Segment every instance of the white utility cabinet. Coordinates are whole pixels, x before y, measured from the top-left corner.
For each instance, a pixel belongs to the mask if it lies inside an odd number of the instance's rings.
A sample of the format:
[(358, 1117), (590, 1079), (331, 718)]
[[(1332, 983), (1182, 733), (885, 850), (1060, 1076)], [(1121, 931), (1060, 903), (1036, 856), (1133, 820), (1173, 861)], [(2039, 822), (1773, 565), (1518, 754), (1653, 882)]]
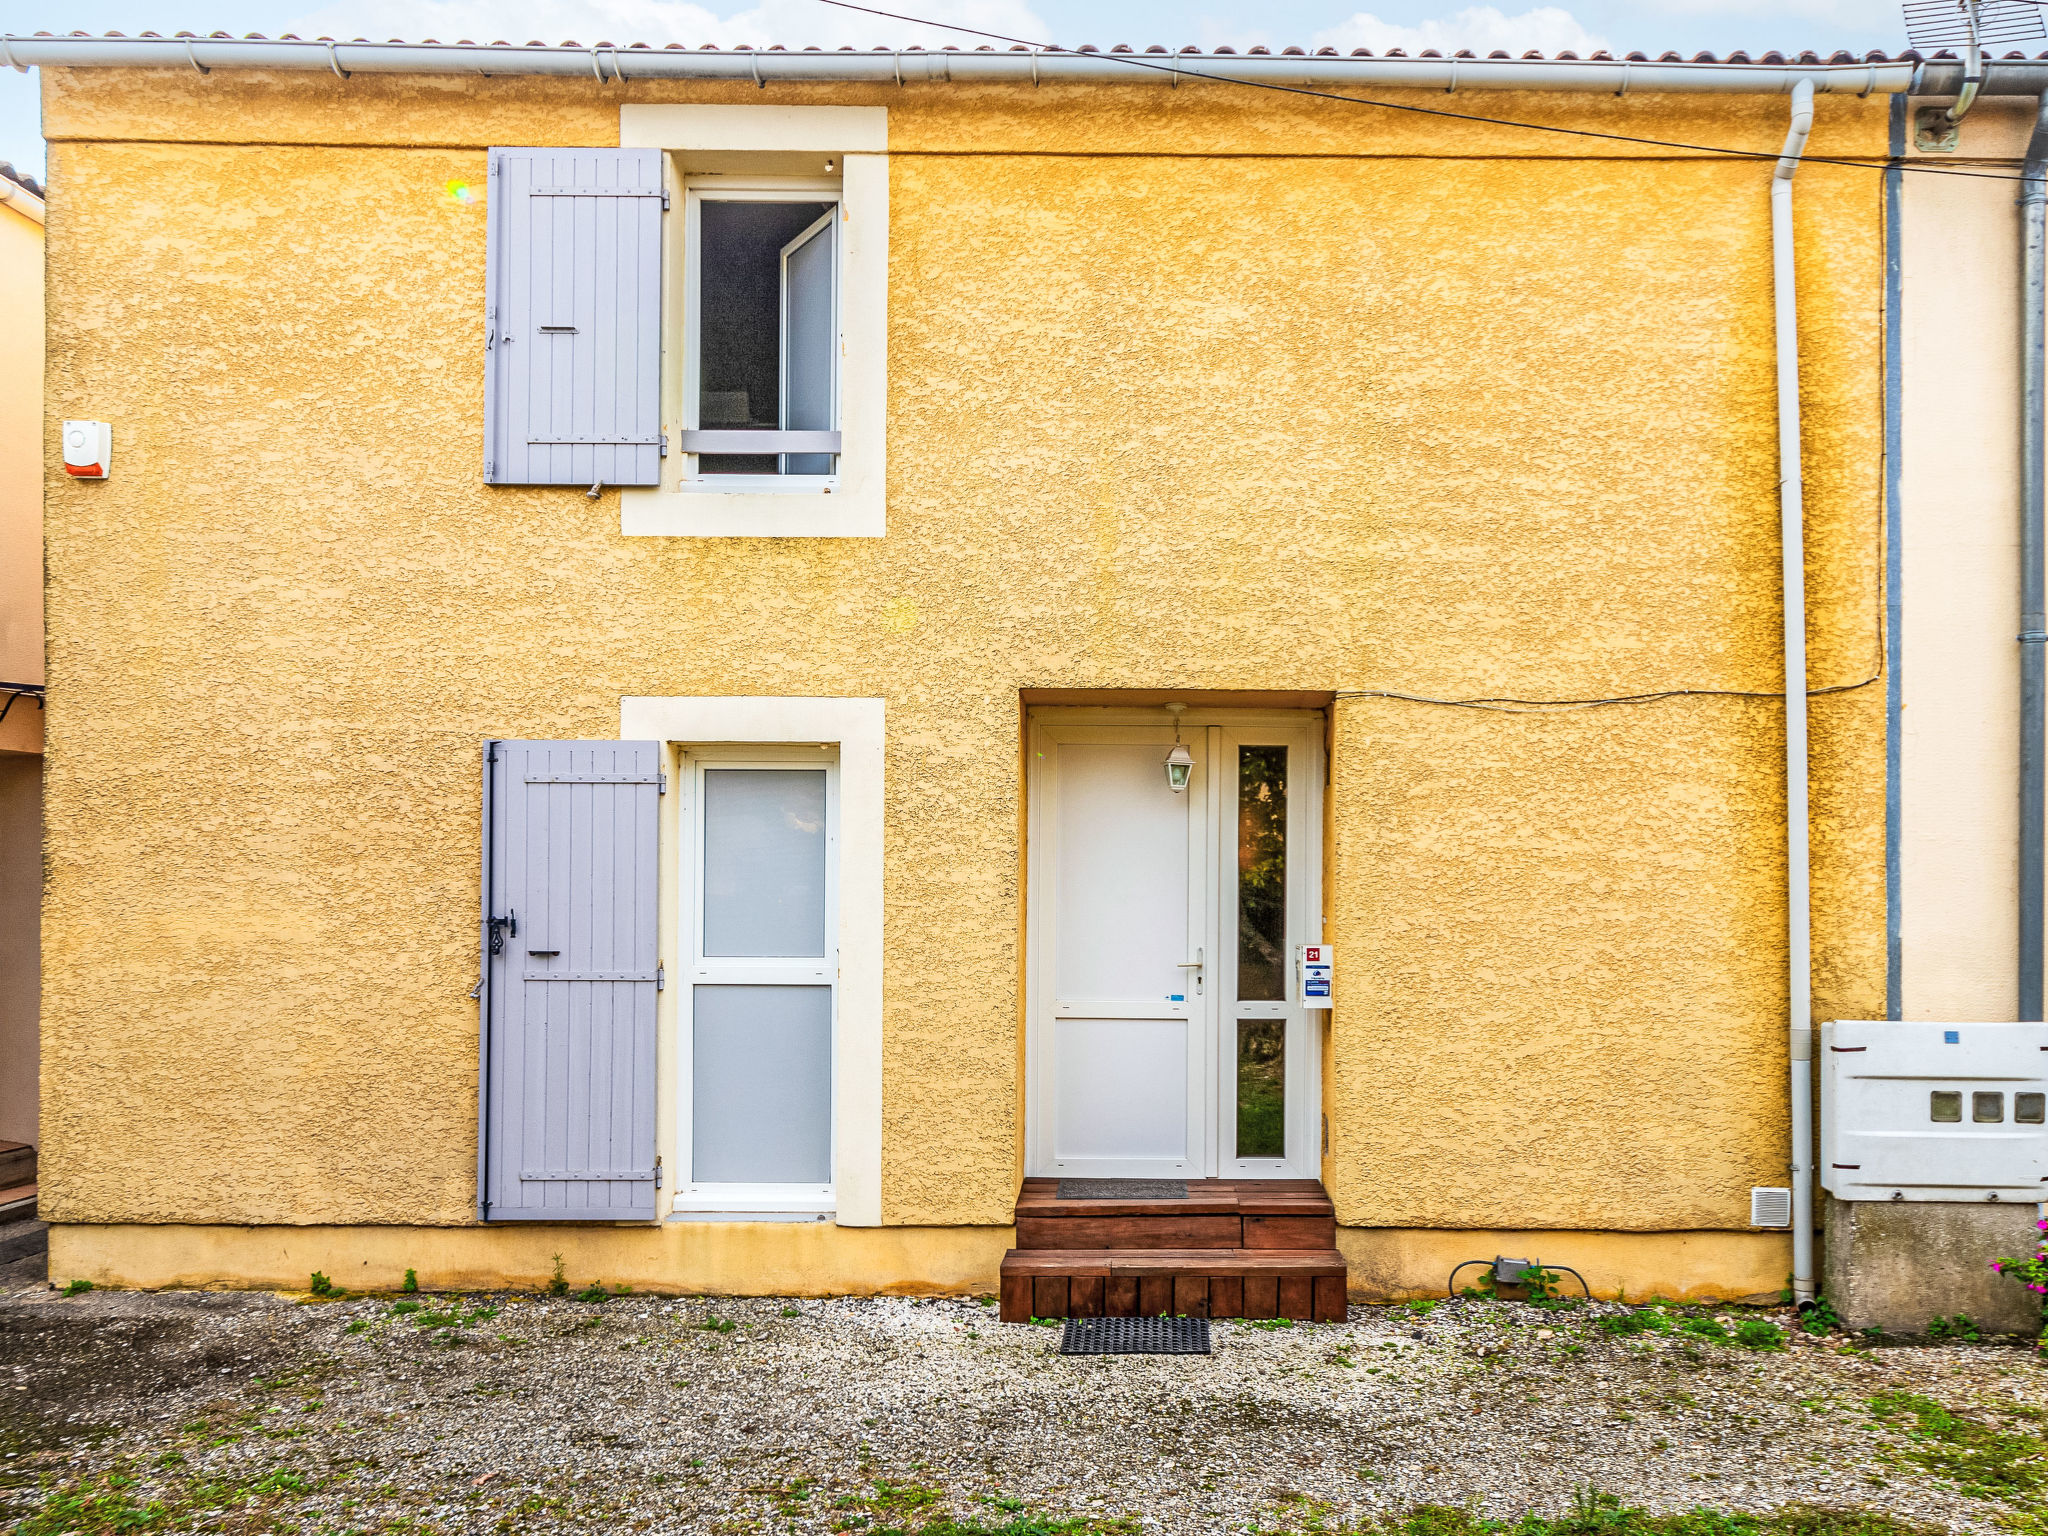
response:
[(1821, 1027), (1821, 1184), (1835, 1198), (1848, 1201), (2039, 1202), (2048, 1197), (2048, 1024), (1837, 1021)]

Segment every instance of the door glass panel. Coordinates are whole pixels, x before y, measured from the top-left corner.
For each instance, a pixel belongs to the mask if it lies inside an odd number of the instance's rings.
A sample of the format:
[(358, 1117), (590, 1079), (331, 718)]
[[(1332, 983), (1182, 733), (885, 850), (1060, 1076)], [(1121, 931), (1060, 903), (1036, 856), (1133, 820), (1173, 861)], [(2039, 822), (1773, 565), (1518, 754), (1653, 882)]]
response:
[(718, 957), (821, 957), (825, 954), (826, 772), (822, 769), (716, 769), (704, 773), (703, 954)]
[(1183, 1007), (1194, 995), (1188, 932), (1188, 816), (1192, 794), (1174, 794), (1161, 768), (1166, 749), (1160, 743), (1067, 744), (1058, 747), (1055, 987), (1058, 1001), (1075, 1007), (1085, 1001), (1164, 1002), (1178, 996)]
[(1238, 999), (1246, 1001), (1283, 1001), (1285, 997), (1287, 750), (1286, 746), (1244, 746), (1239, 749), (1237, 922), (1238, 942)]
[(1237, 1021), (1237, 1074), (1236, 1157), (1241, 1158), (1280, 1158), (1285, 1156), (1285, 1021), (1280, 1019), (1248, 1019)]
[(831, 989), (823, 986), (700, 985), (693, 988), (692, 1137), (692, 1181), (699, 1183), (831, 1183)]

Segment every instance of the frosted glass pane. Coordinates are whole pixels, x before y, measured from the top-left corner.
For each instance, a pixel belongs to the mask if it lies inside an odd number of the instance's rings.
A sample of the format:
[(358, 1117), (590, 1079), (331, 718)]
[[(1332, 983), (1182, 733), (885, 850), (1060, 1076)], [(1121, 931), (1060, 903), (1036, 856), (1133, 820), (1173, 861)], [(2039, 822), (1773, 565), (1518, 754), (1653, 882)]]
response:
[(1193, 972), (1179, 963), (1196, 959), (1188, 934), (1188, 821), (1194, 793), (1174, 794), (1161, 767), (1171, 739), (1142, 744), (1065, 743), (1058, 747), (1057, 811), (1058, 873), (1052, 908), (1056, 937), (1056, 998), (1066, 1004), (1114, 1000), (1158, 1003), (1191, 994)]
[(823, 957), (826, 952), (826, 774), (824, 770), (715, 769), (704, 775), (703, 953), (715, 957)]
[(692, 1182), (830, 1183), (831, 1179), (831, 989), (821, 986), (700, 986), (693, 988)]

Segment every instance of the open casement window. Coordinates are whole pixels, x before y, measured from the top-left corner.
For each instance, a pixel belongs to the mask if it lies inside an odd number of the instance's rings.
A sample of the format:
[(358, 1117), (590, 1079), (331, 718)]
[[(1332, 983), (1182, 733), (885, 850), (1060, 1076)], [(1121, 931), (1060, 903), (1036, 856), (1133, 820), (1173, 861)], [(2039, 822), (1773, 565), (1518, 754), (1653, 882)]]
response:
[(479, 1161), (479, 1214), (484, 1220), (621, 1221), (656, 1219), (662, 1176), (656, 1149), (656, 1002), (663, 980), (658, 958), (660, 745), (650, 741), (500, 741), (485, 749)]
[(836, 182), (749, 181), (715, 176), (687, 187), (683, 409), (684, 489), (725, 491), (829, 491), (835, 486), (841, 442), (839, 411), (841, 343), (840, 252), (841, 202)]
[(683, 1160), (675, 1206), (677, 1212), (821, 1214), (833, 1210), (834, 1037), (837, 1001), (837, 766), (833, 754), (812, 746), (800, 756), (763, 755), (760, 748), (686, 755), (683, 878), (687, 897), (681, 948), (691, 964), (680, 998), (679, 1143)]

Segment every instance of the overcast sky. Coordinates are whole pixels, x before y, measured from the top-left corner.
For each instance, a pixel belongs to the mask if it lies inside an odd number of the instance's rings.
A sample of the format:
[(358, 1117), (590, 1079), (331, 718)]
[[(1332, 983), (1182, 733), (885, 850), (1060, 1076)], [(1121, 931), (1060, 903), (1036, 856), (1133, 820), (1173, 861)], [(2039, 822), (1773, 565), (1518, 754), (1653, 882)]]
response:
[[(1898, 49), (1905, 44), (1894, 0), (1574, 0), (1570, 3), (1441, 4), (1425, 0), (1378, 0), (1370, 11), (1340, 0), (876, 0), (881, 8), (1057, 44), (1288, 45), (1388, 48), (1628, 50)], [(973, 41), (936, 25), (920, 26), (852, 13), (815, 0), (764, 0), (748, 5), (682, 0), (337, 0), (311, 8), (303, 0), (0, 0), (0, 29), (17, 36), (42, 31), (178, 31), (454, 39), (641, 42), (899, 45)], [(45, 166), (34, 77), (0, 69), (0, 158), (41, 177)]]

